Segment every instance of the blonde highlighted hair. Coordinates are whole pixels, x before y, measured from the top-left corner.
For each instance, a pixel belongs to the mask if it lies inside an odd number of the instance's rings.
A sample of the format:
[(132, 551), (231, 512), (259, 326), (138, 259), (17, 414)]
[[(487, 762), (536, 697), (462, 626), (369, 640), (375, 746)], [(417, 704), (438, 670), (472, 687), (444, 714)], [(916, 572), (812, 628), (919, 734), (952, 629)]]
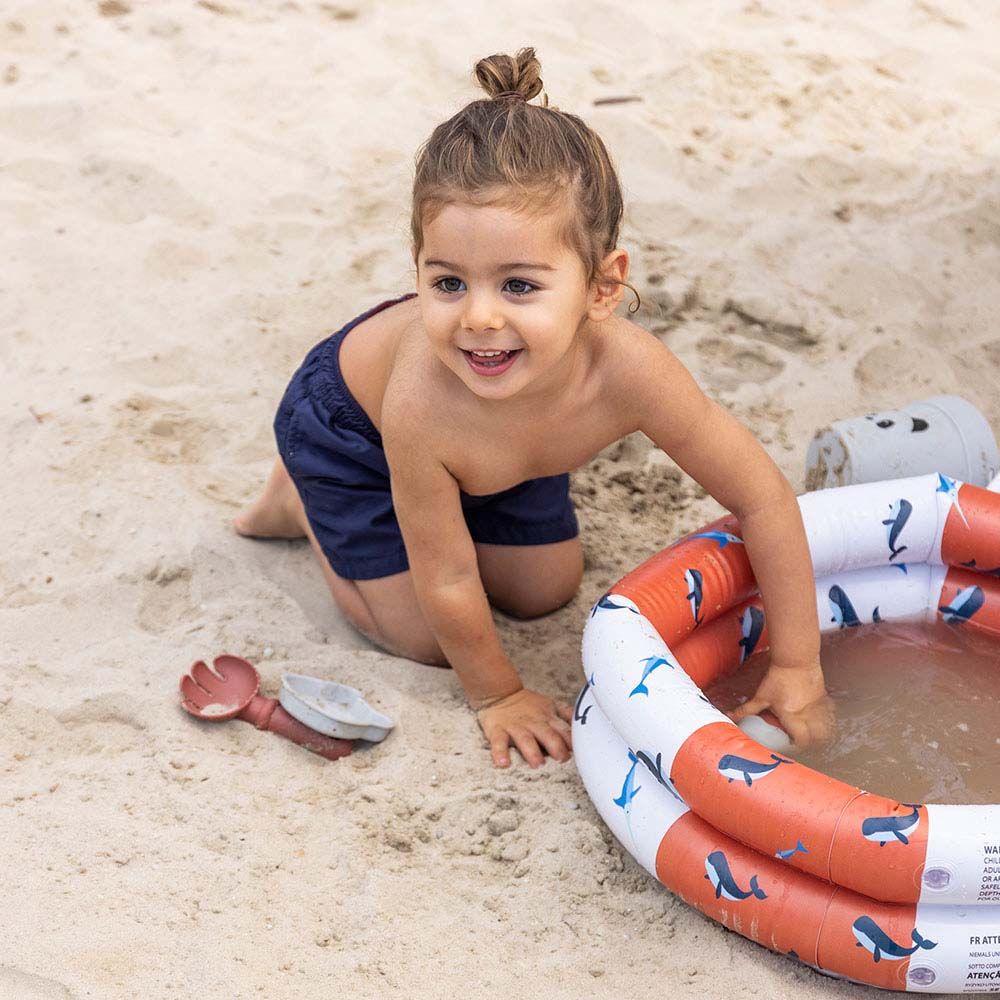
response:
[(412, 198), (411, 226), (413, 258), (416, 264), (423, 246), (423, 229), (446, 205), (461, 201), (484, 205), (499, 205), (532, 215), (563, 209), (566, 220), (560, 238), (584, 263), (588, 285), (594, 280), (633, 287), (613, 277), (600, 274), (601, 260), (617, 246), (623, 212), (622, 188), (603, 140), (577, 116), (549, 106), (547, 94), (540, 105), (528, 103), (542, 91), (541, 67), (532, 47), (520, 48), (516, 55), (494, 54), (476, 62), (474, 75), (489, 97), (472, 101), (436, 128), (417, 153)]

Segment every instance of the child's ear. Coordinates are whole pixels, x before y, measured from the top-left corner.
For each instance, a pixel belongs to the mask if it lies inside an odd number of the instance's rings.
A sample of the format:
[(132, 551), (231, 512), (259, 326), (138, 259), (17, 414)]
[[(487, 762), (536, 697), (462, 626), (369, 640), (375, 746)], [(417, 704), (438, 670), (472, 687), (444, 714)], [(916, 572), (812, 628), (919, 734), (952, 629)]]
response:
[(588, 316), (592, 321), (599, 322), (609, 317), (614, 311), (624, 294), (624, 284), (618, 283), (627, 281), (629, 265), (628, 252), (617, 247), (603, 258), (591, 286)]

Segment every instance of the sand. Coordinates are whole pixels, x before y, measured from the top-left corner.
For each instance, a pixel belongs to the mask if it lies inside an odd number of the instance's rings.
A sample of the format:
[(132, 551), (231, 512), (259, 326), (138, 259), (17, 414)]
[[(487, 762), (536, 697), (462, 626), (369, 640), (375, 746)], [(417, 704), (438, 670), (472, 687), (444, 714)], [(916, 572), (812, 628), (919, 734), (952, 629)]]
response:
[[(535, 44), (551, 101), (598, 128), (619, 165), (629, 204), (623, 238), (644, 303), (638, 318), (671, 346), (710, 392), (758, 434), (798, 489), (811, 433), (831, 419), (959, 390), (1000, 427), (1000, 332), (995, 327), (1000, 209), (1000, 13), (992, 3), (937, 0), (681, 0), (625, 4), (410, 4), (251, 0), (8, 2), (0, 19), (0, 347), (5, 467), (0, 577), (0, 827), (4, 897), (0, 995), (5, 998), (479, 997), (876, 997), (876, 991), (833, 982), (718, 927), (663, 891), (613, 840), (588, 802), (573, 765), (494, 771), (453, 676), (375, 651), (337, 616), (306, 544), (250, 542), (232, 534), (229, 519), (259, 488), (273, 455), (270, 420), (288, 376), (312, 343), (375, 303), (413, 287), (406, 245), (412, 153), (437, 123), (475, 95), (468, 72), (475, 57)], [(498, 621), (503, 640), (529, 683), (569, 700), (580, 686), (579, 637), (588, 607), (619, 575), (719, 509), (643, 439), (627, 438), (573, 477), (588, 562), (583, 588), (570, 607), (537, 622)], [(226, 650), (252, 659), (272, 695), (286, 669), (353, 684), (399, 724), (387, 743), (331, 764), (240, 722), (196, 724), (177, 707), (176, 681), (192, 660)]]

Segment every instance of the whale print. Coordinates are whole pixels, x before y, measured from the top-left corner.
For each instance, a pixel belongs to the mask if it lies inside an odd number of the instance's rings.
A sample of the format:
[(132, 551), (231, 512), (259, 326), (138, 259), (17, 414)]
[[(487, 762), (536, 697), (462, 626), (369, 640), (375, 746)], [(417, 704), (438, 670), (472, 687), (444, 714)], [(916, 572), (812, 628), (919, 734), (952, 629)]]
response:
[(963, 567), (975, 570), (975, 571), (989, 576), (1000, 577), (1000, 567), (987, 570), (983, 569), (978, 569), (976, 558), (969, 561), (960, 563)]
[(890, 518), (882, 521), (883, 526), (887, 526), (887, 540), (890, 551), (889, 561), (894, 560), (899, 554), (907, 549), (905, 545), (897, 547), (896, 543), (912, 512), (912, 505), (908, 500), (901, 498), (891, 505), (890, 512)]
[(641, 786), (635, 786), (635, 771), (639, 762), (637, 756), (629, 749), (628, 756), (631, 765), (624, 780), (621, 792), (618, 797), (613, 799), (614, 804), (620, 807), (625, 812), (626, 817), (630, 817), (632, 801), (641, 789)]
[(957, 508), (966, 528), (970, 527), (966, 517), (959, 503), (958, 494), (960, 484), (956, 481), (942, 474), (938, 473), (939, 484), (935, 492), (941, 492), (950, 498), (953, 505)]
[(731, 871), (727, 858), (721, 850), (715, 850), (705, 860), (706, 873), (705, 878), (709, 880), (715, 890), (715, 899), (724, 898), (734, 901), (744, 900), (752, 896), (760, 900), (766, 899), (768, 895), (758, 886), (758, 877), (755, 875), (751, 877), (748, 890), (744, 890), (739, 887)]
[(763, 611), (751, 604), (744, 611), (741, 621), (741, 638), (738, 644), (740, 648), (740, 657), (739, 661), (741, 664), (752, 655), (760, 639), (764, 628), (765, 618)]
[(588, 712), (593, 708), (593, 704), (588, 705), (581, 714), (580, 710), (584, 699), (591, 687), (595, 686), (593, 673), (585, 684), (579, 695), (574, 708), (574, 721), (578, 721), (582, 725), (586, 725)]
[[(840, 629), (859, 626), (863, 624), (846, 592), (840, 586), (835, 584), (829, 589), (828, 598), (833, 615), (831, 622), (837, 623)], [(877, 623), (882, 621), (878, 605), (873, 611), (872, 622)]]
[(935, 942), (924, 939), (914, 927), (911, 935), (914, 945), (910, 947), (899, 945), (883, 931), (871, 917), (864, 915), (856, 920), (852, 926), (852, 931), (856, 939), (857, 946), (862, 947), (872, 953), (875, 963), (879, 963), (881, 959), (898, 960), (908, 957), (920, 949), (932, 949), (938, 946)]
[(838, 585), (833, 585), (828, 592), (828, 597), (833, 615), (831, 621), (837, 623), (840, 628), (853, 627), (858, 627), (861, 623), (852, 603), (843, 589)]
[(701, 624), (700, 612), (703, 598), (703, 578), (701, 572), (696, 569), (690, 568), (685, 571), (684, 576), (688, 591), (686, 596), (690, 603), (693, 618), (696, 627)]
[(645, 683), (646, 679), (658, 668), (664, 665), (674, 668), (675, 665), (663, 657), (655, 656), (651, 656), (639, 661), (645, 664), (641, 679), (634, 689), (629, 694), (630, 698), (638, 694), (649, 695), (649, 691)]
[(909, 845), (909, 838), (919, 825), (920, 816), (919, 812), (920, 806), (909, 803), (904, 804), (912, 808), (912, 813), (902, 816), (874, 817), (866, 819), (862, 822), (862, 834), (866, 840), (879, 843), (880, 848), (890, 842), (895, 841), (905, 845)]
[(948, 624), (959, 624), (967, 621), (978, 611), (982, 608), (985, 602), (985, 595), (982, 589), (978, 585), (973, 585), (960, 590), (948, 605), (940, 606), (938, 609)]
[(787, 860), (797, 853), (809, 853), (807, 848), (803, 845), (801, 840), (799, 838), (796, 843), (795, 847), (775, 852), (775, 857), (783, 860)]
[(702, 538), (714, 540), (718, 543), (720, 549), (725, 548), (727, 544), (731, 543), (738, 544), (744, 544), (743, 539), (733, 534), (720, 531), (708, 531), (692, 534), (689, 538)]
[[(638, 615), (638, 610), (634, 607), (630, 601), (626, 604), (618, 604), (611, 600), (610, 590), (602, 596), (594, 606), (591, 612), (591, 619), (596, 614), (598, 610), (627, 610)], [(627, 600), (627, 599), (619, 597), (619, 600)]]
[(743, 780), (748, 787), (752, 787), (753, 780), (760, 780), (770, 774), (781, 764), (790, 764), (794, 762), (774, 754), (769, 755), (774, 763), (762, 763), (750, 760), (736, 755), (727, 754), (720, 758), (717, 766), (720, 773), (727, 777), (729, 783), (737, 779)]
[(671, 778), (663, 774), (662, 769), (662, 753), (657, 753), (654, 761), (649, 754), (644, 751), (638, 751), (636, 755), (639, 759), (653, 775), (660, 784), (665, 788), (680, 802), (684, 805), (684, 801), (677, 791)]

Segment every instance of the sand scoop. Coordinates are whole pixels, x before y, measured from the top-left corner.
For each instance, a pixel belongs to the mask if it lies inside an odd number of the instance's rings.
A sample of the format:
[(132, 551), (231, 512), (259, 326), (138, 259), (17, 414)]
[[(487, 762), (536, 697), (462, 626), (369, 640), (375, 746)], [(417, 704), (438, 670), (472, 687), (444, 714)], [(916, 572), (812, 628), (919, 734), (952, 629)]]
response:
[(238, 718), (253, 724), (259, 729), (274, 732), (330, 760), (335, 760), (352, 752), (352, 743), (348, 740), (329, 736), (319, 732), (295, 718), (275, 699), (259, 695), (259, 675), (251, 663), (239, 657), (224, 654), (215, 658), (211, 669), (203, 660), (196, 661), (180, 681), (181, 705), (188, 713), (202, 720), (215, 722)]

